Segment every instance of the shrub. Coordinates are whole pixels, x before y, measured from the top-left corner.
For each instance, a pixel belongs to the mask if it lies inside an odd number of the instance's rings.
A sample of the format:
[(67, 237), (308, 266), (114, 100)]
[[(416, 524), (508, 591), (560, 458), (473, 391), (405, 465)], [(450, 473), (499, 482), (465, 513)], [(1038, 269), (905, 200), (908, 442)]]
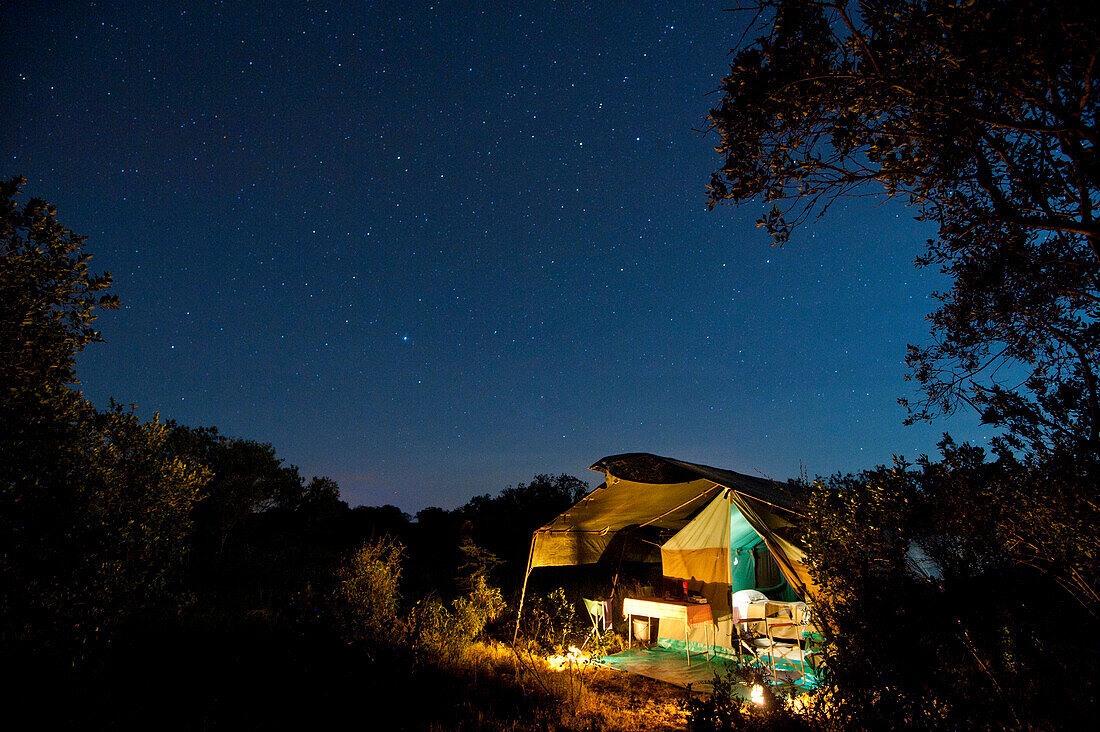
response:
[(400, 597), (399, 590), (404, 546), (388, 537), (364, 543), (337, 573), (338, 582), (333, 595), (334, 616), (346, 642), (363, 645), (370, 649), (400, 641), (405, 631), (398, 613)]
[[(797, 713), (790, 699), (777, 693), (764, 671), (755, 667), (746, 666), (733, 668), (725, 675), (715, 674), (712, 693), (708, 696), (691, 696), (684, 702), (688, 712), (687, 729), (691, 732), (724, 732), (738, 730), (757, 732), (787, 732), (817, 730), (822, 728), (815, 716)], [(762, 692), (759, 702), (746, 698), (748, 690), (758, 686)]]
[(471, 583), (471, 588), (467, 595), (454, 600), (449, 609), (440, 599), (430, 596), (419, 601), (409, 612), (409, 635), (411, 642), (418, 654), (426, 653), (448, 659), (455, 659), (483, 634), (487, 625), (501, 615), (505, 606), (500, 590), (489, 585), (483, 576), (477, 576)]
[(824, 658), (829, 723), (836, 728), (948, 729), (1067, 728), (1097, 715), (1096, 654), (1078, 652), (1080, 638), (1096, 637), (1096, 559), (1100, 554), (1094, 475), (1086, 461), (1054, 456), (1022, 462), (1002, 451), (989, 463), (982, 449), (943, 440), (941, 461), (922, 459), (914, 466), (899, 460), (895, 466), (817, 482), (813, 487), (805, 537), (812, 574), (823, 591), (815, 608), (829, 629)]
[(506, 606), (500, 589), (489, 585), (484, 575), (478, 575), (473, 580), (468, 594), (455, 600), (454, 605), (457, 632), (467, 642), (471, 642), (481, 637), (487, 625), (500, 616)]
[(586, 620), (582, 620), (578, 615), (575, 603), (568, 599), (563, 588), (559, 587), (547, 595), (532, 597), (525, 613), (522, 627), (524, 636), (529, 642), (542, 649), (556, 653), (562, 653), (571, 645), (580, 645), (589, 627)]

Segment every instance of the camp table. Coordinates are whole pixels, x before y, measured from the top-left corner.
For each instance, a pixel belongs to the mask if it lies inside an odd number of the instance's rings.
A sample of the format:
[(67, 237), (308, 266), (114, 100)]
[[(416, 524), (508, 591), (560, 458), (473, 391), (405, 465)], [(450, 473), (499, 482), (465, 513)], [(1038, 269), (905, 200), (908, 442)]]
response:
[[(628, 619), (628, 648), (632, 643), (633, 615), (684, 621), (686, 661), (690, 666), (690, 649), (689, 630), (691, 625), (701, 623), (705, 624), (705, 638), (707, 629), (713, 626), (713, 618), (710, 605), (680, 600), (653, 598), (624, 598), (623, 615)], [(706, 656), (710, 658), (710, 645), (708, 641)]]

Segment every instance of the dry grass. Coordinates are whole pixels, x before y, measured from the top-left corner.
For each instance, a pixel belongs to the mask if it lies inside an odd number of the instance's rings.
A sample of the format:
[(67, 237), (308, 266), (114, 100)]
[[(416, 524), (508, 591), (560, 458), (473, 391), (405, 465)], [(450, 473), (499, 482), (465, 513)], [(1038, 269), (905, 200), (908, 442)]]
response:
[(654, 730), (665, 732), (685, 730), (687, 718), (683, 702), (688, 692), (666, 683), (601, 667), (589, 667), (581, 673), (584, 693), (574, 711), (565, 709), (562, 717), (569, 727), (575, 729), (624, 730)]
[[(590, 665), (555, 671), (540, 657), (516, 652), (504, 645), (474, 644), (465, 651), (452, 670), (468, 684), (465, 707), (456, 726), (434, 726), (437, 730), (450, 729), (525, 730), (532, 729), (573, 730), (654, 730), (668, 732), (686, 729), (685, 690), (657, 681)], [(499, 704), (502, 689), (521, 689), (523, 704)]]

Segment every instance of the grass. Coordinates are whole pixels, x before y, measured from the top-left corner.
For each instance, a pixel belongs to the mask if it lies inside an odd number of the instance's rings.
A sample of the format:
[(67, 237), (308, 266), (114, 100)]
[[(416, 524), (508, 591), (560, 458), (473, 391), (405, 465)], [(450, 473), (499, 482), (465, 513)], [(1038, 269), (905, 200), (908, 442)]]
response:
[(684, 702), (687, 691), (660, 681), (599, 667), (591, 667), (584, 672), (583, 682), (586, 693), (582, 703), (570, 717), (577, 729), (624, 730), (655, 730), (660, 731), (685, 730), (687, 718)]
[(514, 650), (506, 645), (475, 643), (443, 671), (455, 685), (449, 692), (461, 699), (451, 719), (434, 721), (425, 728), (433, 731), (474, 729), (493, 730), (656, 730), (661, 732), (685, 729), (687, 720), (684, 702), (687, 692), (668, 684), (591, 665), (555, 670), (541, 657)]

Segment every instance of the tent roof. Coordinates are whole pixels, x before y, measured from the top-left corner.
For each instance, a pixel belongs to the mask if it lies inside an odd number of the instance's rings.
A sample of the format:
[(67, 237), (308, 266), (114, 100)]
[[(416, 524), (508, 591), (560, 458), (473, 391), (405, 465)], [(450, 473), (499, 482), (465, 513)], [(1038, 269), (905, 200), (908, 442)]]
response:
[(605, 473), (607, 481), (534, 534), (530, 567), (584, 564), (598, 562), (618, 534), (622, 543), (615, 554), (624, 558), (651, 561), (659, 556), (660, 541), (654, 532), (664, 532), (666, 538), (681, 529), (718, 495), (728, 488), (739, 494), (795, 514), (803, 514), (803, 503), (789, 487), (764, 479), (645, 453), (630, 453), (605, 457), (590, 468)]
[(683, 483), (703, 479), (803, 516), (806, 510), (806, 498), (804, 490), (793, 484), (781, 484), (768, 479), (755, 477), (736, 472), (645, 453), (627, 453), (603, 458), (589, 468), (594, 471), (603, 472), (608, 476), (639, 483), (660, 484)]

